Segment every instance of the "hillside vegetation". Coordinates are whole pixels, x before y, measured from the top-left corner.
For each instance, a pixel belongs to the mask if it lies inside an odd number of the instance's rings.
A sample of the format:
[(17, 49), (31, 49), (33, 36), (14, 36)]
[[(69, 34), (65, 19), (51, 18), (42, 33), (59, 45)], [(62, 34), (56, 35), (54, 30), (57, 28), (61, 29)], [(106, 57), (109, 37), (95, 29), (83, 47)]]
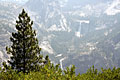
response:
[(66, 68), (66, 70), (62, 71), (61, 70), (58, 66), (47, 67), (49, 66), (47, 65), (38, 72), (30, 72), (29, 74), (25, 74), (21, 72), (17, 73), (16, 71), (11, 70), (11, 69), (6, 72), (2, 71), (0, 74), (0, 80), (120, 80), (120, 68), (106, 69), (101, 69), (101, 71), (96, 71), (98, 70), (93, 68), (95, 67), (93, 67), (87, 70), (89, 71), (85, 72), (87, 73), (81, 74), (76, 75), (75, 72), (75, 66), (73, 66), (70, 68)]

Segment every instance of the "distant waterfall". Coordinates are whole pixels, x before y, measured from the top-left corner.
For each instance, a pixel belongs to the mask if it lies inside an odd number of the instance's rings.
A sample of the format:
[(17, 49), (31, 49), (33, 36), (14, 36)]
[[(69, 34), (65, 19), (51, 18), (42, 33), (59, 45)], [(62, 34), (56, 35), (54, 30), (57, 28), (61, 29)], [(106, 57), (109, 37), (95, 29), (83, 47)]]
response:
[(80, 23), (79, 26), (78, 31), (74, 34), (78, 37), (82, 37), (81, 33), (82, 25), (81, 27), (82, 23), (86, 23), (89, 24), (89, 21), (87, 20), (75, 20)]
[(80, 36), (81, 34), (81, 22), (80, 22), (78, 31), (79, 33)]
[[(65, 57), (59, 60), (60, 62), (60, 66), (61, 70), (63, 70), (63, 66), (62, 62), (68, 57)], [(54, 57), (58, 58), (56, 57), (61, 57), (62, 55), (63, 54), (59, 54)]]
[(61, 59), (60, 60), (60, 65), (62, 71), (63, 69), (62, 61), (63, 61), (67, 58), (65, 57)]

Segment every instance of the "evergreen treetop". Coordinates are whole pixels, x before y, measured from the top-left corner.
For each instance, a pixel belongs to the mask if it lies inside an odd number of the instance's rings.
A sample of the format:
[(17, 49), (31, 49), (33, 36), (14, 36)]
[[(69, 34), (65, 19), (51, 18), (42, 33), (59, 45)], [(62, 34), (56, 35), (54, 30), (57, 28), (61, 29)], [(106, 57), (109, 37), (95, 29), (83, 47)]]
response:
[(16, 21), (16, 32), (13, 32), (11, 37), (10, 38), (11, 43), (12, 41), (12, 45), (8, 48), (7, 46), (6, 49), (7, 53), (13, 55), (9, 58), (11, 59), (7, 62), (10, 64), (11, 68), (18, 71), (18, 72), (23, 71), (25, 73), (29, 73), (27, 72), (39, 70), (39, 66), (43, 63), (43, 64), (46, 62), (43, 62), (43, 57), (40, 53), (41, 49), (38, 44), (38, 39), (36, 37), (36, 31), (32, 29), (33, 21), (31, 21), (29, 16), (28, 15), (23, 8), (21, 15), (20, 13), (18, 19), (20, 19)]

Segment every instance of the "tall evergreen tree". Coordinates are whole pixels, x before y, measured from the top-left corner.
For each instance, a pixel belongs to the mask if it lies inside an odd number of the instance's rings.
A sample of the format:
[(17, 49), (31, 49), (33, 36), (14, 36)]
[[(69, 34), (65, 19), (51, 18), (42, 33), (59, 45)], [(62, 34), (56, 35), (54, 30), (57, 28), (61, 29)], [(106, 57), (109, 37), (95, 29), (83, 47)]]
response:
[(38, 39), (36, 38), (36, 34), (35, 30), (32, 29), (33, 21), (31, 21), (29, 16), (28, 15), (24, 10), (23, 8), (21, 15), (20, 13), (18, 19), (20, 19), (16, 21), (16, 32), (14, 32), (12, 33), (12, 37), (10, 37), (10, 41), (12, 42), (12, 46), (11, 44), (10, 48), (6, 47), (6, 50), (8, 54), (11, 54), (10, 60), (7, 62), (10, 64), (11, 68), (18, 71), (18, 72), (23, 71), (21, 72), (27, 73), (31, 71), (38, 70), (40, 65), (41, 65), (42, 62), (44, 64), (42, 55), (40, 53), (41, 49), (38, 44)]

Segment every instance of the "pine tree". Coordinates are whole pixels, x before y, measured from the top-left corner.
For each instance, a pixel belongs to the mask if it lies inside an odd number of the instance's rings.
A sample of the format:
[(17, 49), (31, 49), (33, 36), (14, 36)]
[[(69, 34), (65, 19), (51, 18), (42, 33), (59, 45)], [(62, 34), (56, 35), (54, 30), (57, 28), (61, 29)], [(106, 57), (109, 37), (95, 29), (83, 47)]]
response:
[(44, 64), (43, 60), (43, 56), (40, 53), (41, 49), (38, 44), (38, 39), (36, 38), (36, 34), (35, 30), (32, 29), (33, 21), (31, 21), (29, 16), (28, 15), (23, 8), (21, 15), (20, 13), (18, 19), (20, 19), (16, 21), (16, 32), (14, 32), (12, 33), (12, 37), (10, 37), (10, 41), (12, 42), (12, 46), (11, 44), (10, 48), (6, 47), (6, 50), (8, 54), (11, 54), (10, 60), (8, 60), (9, 65), (10, 63), (11, 68), (19, 72), (21, 71), (25, 73), (29, 73), (30, 71), (34, 71), (39, 70), (39, 66), (43, 63)]

